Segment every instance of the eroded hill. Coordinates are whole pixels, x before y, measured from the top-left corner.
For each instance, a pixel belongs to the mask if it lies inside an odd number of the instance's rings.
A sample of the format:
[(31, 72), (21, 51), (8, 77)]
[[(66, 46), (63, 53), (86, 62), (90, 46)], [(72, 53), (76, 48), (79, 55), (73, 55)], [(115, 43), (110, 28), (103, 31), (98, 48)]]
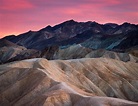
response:
[[(17, 106), (26, 105), (30, 106), (34, 105), (41, 106), (81, 106), (87, 105), (88, 106), (138, 106), (138, 103), (136, 103), (138, 100), (138, 63), (130, 62), (125, 63), (117, 60), (102, 58), (93, 59), (89, 58), (80, 59), (64, 60), (55, 60), (49, 61), (45, 59), (39, 58), (35, 58), (37, 59), (33, 59), (13, 62), (14, 63), (8, 63), (0, 66), (0, 105), (4, 106), (8, 106), (12, 105)], [(129, 102), (134, 101), (136, 102)]]

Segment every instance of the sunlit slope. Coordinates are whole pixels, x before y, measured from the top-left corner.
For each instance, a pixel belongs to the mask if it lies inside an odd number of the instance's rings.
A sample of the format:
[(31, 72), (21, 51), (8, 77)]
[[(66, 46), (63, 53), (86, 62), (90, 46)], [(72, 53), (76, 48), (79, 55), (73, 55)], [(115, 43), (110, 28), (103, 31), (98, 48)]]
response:
[[(16, 106), (25, 105), (32, 106), (43, 106), (41, 105), (48, 106), (88, 106), (138, 106), (138, 103), (136, 103), (138, 100), (138, 63), (130, 62), (125, 63), (117, 60), (102, 58), (90, 59), (90, 58), (66, 60), (57, 60), (49, 61), (45, 59), (40, 58), (34, 59), (19, 61), (2, 65), (0, 67), (0, 105), (5, 106), (15, 105)], [(135, 102), (130, 102), (126, 100), (135, 101)], [(114, 99), (116, 98), (120, 98), (122, 99)], [(110, 98), (114, 96), (115, 98)]]

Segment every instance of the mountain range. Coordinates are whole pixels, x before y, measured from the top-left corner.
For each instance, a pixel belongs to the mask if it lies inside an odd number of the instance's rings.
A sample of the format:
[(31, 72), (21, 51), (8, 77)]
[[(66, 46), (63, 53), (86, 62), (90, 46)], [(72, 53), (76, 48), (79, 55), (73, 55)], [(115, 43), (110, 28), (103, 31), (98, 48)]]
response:
[(80, 44), (88, 48), (95, 49), (100, 49), (115, 50), (119, 50), (123, 51), (130, 48), (138, 45), (138, 35), (137, 37), (138, 31), (138, 25), (128, 23), (124, 23), (121, 25), (111, 23), (105, 24), (101, 24), (94, 22), (89, 21), (87, 22), (77, 22), (73, 20), (69, 20), (63, 23), (53, 26), (54, 27), (48, 26), (38, 31), (31, 31), (21, 34), (17, 36), (13, 35), (2, 38), (12, 42), (25, 47), (29, 49), (33, 49), (42, 50), (50, 46), (57, 45), (61, 47), (62, 48), (64, 48), (74, 44)]
[(138, 106), (138, 25), (127, 23), (127, 22), (120, 25), (114, 23), (100, 24), (96, 22), (78, 22), (73, 20), (69, 20), (54, 26), (48, 26), (38, 31), (29, 31), (18, 36), (12, 35), (0, 39), (0, 106), (67, 106)]
[(34, 58), (38, 58), (55, 59), (73, 59), (89, 57), (93, 58), (102, 57), (106, 57), (124, 61), (133, 61), (137, 62), (138, 50), (138, 25), (128, 23), (124, 23), (121, 25), (111, 23), (105, 24), (99, 24), (95, 22), (87, 21), (89, 22), (77, 22), (73, 20), (69, 20), (63, 23), (53, 26), (54, 27), (48, 26), (38, 31), (31, 31), (21, 34), (17, 36), (13, 35), (4, 37), (0, 41), (0, 64), (14, 61), (19, 60)]

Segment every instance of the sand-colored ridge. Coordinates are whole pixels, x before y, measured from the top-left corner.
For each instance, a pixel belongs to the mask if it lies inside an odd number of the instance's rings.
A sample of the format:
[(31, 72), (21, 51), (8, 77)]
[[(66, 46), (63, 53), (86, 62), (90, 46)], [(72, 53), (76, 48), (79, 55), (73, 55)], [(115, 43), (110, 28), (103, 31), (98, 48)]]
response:
[[(111, 59), (101, 58), (84, 58), (80, 59), (62, 60), (53, 60), (49, 61), (45, 59), (41, 58), (32, 59), (19, 61), (17, 61), (2, 65), (0, 65), (0, 105), (4, 106), (8, 106), (12, 105), (17, 106), (26, 105), (30, 106), (34, 105), (41, 106), (81, 106), (138, 106), (138, 103), (136, 103), (138, 100), (138, 71), (138, 63), (130, 62), (125, 63), (121, 61)], [(134, 100), (136, 102), (130, 102)]]

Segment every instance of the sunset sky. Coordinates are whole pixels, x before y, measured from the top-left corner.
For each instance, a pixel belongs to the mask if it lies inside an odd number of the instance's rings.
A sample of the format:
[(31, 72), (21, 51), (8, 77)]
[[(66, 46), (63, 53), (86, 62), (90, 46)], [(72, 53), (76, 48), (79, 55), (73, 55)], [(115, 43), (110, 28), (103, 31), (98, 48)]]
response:
[(54, 25), (62, 22), (68, 20), (73, 19), (76, 21), (95, 21), (99, 23), (109, 23), (109, 22), (121, 24), (126, 21), (130, 23), (138, 24), (138, 0), (0, 0), (0, 38), (7, 35), (15, 34), (15, 35), (32, 30), (38, 30), (49, 25)]

